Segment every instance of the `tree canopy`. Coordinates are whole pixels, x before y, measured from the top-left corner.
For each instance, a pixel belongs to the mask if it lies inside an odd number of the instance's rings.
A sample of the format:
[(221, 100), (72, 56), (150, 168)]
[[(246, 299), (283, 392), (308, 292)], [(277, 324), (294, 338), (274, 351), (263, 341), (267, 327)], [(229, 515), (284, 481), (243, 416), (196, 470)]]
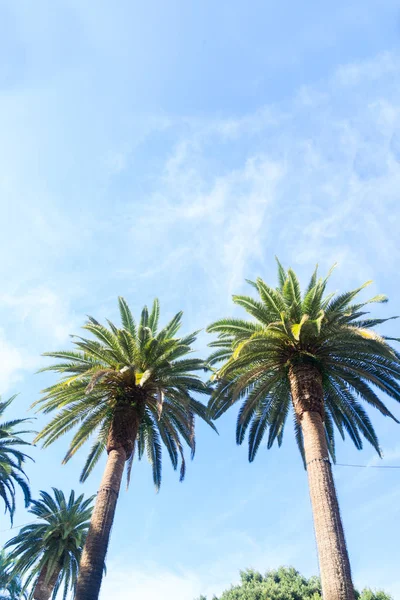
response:
[[(241, 571), (240, 576), (241, 580), (239, 584), (223, 592), (218, 599), (215, 595), (213, 600), (322, 600), (321, 587), (319, 578), (314, 576), (309, 578), (305, 577), (292, 567), (281, 567), (275, 570), (269, 570), (263, 576), (260, 572), (250, 569)], [(356, 600), (393, 600), (391, 596), (382, 591), (373, 591), (369, 589), (365, 589), (360, 592), (356, 591)], [(202, 596), (197, 600), (207, 600), (206, 596)]]
[(83, 544), (88, 530), (92, 507), (93, 496), (85, 499), (83, 495), (76, 497), (73, 490), (67, 499), (61, 490), (53, 488), (53, 495), (44, 491), (40, 491), (40, 500), (32, 500), (29, 512), (36, 517), (36, 521), (21, 528), (18, 534), (7, 542), (5, 547), (10, 550), (8, 558), (11, 565), (10, 574), (14, 576), (18, 575), (25, 578), (24, 587), (32, 584), (30, 598), (32, 597), (34, 587), (44, 569), (49, 580), (55, 571), (56, 577), (53, 600), (64, 583), (64, 596), (75, 587)]
[(189, 356), (198, 331), (182, 337), (176, 336), (181, 326), (182, 312), (177, 313), (168, 324), (160, 330), (158, 326), (160, 310), (158, 299), (154, 301), (151, 311), (145, 306), (142, 311), (140, 319), (136, 324), (127, 302), (120, 296), (119, 305), (121, 328), (117, 327), (107, 319), (108, 327), (102, 325), (92, 316), (83, 328), (91, 334), (94, 339), (73, 336), (76, 350), (44, 353), (44, 355), (64, 361), (41, 370), (62, 374), (63, 379), (45, 390), (42, 399), (36, 403), (44, 413), (58, 412), (38, 435), (35, 441), (42, 440), (46, 448), (62, 435), (76, 426), (77, 430), (63, 462), (68, 461), (93, 434), (97, 436), (81, 475), (81, 481), (85, 480), (107, 447), (107, 442), (114, 417), (118, 411), (131, 407), (135, 410), (140, 423), (137, 439), (129, 440), (131, 446), (128, 455), (128, 481), (134, 455), (140, 459), (146, 454), (152, 466), (154, 483), (158, 490), (161, 482), (162, 444), (166, 447), (174, 469), (178, 467), (180, 458), (180, 478), (185, 478), (185, 461), (182, 440), (188, 444), (193, 456), (195, 449), (195, 416), (199, 417), (215, 428), (209, 418), (206, 406), (194, 398), (193, 394), (208, 394), (208, 387), (195, 372), (207, 369), (205, 361)]
[(260, 278), (250, 284), (257, 293), (259, 298), (240, 295), (233, 296), (234, 303), (244, 308), (252, 320), (224, 318), (210, 325), (207, 331), (218, 334), (218, 339), (209, 345), (216, 349), (209, 359), (211, 365), (223, 363), (215, 373), (216, 385), (210, 404), (210, 414), (217, 419), (237, 401), (242, 401), (237, 422), (236, 440), (240, 445), (249, 431), (249, 460), (253, 461), (265, 434), (268, 448), (276, 441), (281, 446), (286, 422), (292, 410), (290, 377), (292, 369), (304, 364), (321, 378), (324, 392), (323, 406), (297, 406), (293, 399), (295, 413), (294, 426), (297, 443), (304, 460), (304, 442), (300, 419), (303, 411), (312, 409), (323, 413), (324, 426), (330, 455), (335, 460), (335, 427), (343, 439), (346, 433), (358, 449), (362, 449), (364, 437), (381, 455), (378, 438), (363, 403), (374, 407), (382, 414), (398, 421), (378, 395), (380, 391), (400, 403), (400, 355), (388, 342), (393, 339), (380, 335), (373, 329), (390, 319), (369, 317), (369, 304), (387, 302), (386, 296), (377, 295), (367, 300), (358, 300), (359, 293), (371, 282), (367, 282), (358, 288), (341, 294), (325, 293), (329, 277), (321, 278), (315, 270), (306, 289), (302, 293), (299, 281), (293, 270), (284, 270), (278, 261), (278, 287), (272, 288)]

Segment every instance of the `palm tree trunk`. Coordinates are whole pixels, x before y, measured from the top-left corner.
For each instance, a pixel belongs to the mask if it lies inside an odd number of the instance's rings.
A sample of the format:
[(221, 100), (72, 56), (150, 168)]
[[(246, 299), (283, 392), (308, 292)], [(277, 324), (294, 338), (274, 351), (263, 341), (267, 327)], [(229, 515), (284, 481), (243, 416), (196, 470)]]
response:
[(114, 518), (126, 457), (125, 449), (121, 447), (109, 452), (106, 466), (97, 496), (91, 519), (90, 526), (80, 562), (79, 573), (76, 590), (75, 600), (97, 600), (99, 595), (110, 534)]
[(60, 573), (61, 567), (56, 568), (53, 572), (50, 578), (46, 582), (47, 570), (46, 564), (42, 569), (40, 573), (34, 590), (33, 595), (34, 600), (49, 600), (51, 596), (58, 579)]
[(324, 600), (354, 600), (355, 596), (351, 575), (350, 563), (340, 513), (329, 456), (323, 420), (324, 416), (324, 406), (322, 382), (321, 376), (317, 369), (311, 365), (302, 364), (290, 367), (289, 375), (292, 399), (296, 414), (302, 428), (310, 494), (313, 513), (315, 532), (318, 550), (321, 579)]
[(78, 578), (75, 595), (75, 600), (98, 600), (103, 574), (106, 554), (108, 547), (110, 534), (114, 518), (125, 462), (132, 454), (139, 424), (136, 410), (132, 407), (121, 406), (116, 409), (110, 430), (107, 445), (108, 458), (106, 466), (97, 496), (88, 533), (80, 562)]

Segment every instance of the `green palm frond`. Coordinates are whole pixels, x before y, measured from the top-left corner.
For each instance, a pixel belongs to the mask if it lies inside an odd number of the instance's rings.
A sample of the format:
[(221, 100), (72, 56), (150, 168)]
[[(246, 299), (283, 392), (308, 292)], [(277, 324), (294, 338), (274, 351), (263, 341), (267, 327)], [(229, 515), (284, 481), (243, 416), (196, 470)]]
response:
[(52, 598), (54, 600), (60, 587), (64, 586), (64, 596), (70, 591), (75, 589), (79, 562), (85, 539), (88, 531), (92, 508), (93, 496), (85, 500), (83, 495), (76, 497), (73, 490), (67, 499), (61, 490), (54, 488), (52, 494), (41, 491), (39, 500), (33, 500), (29, 511), (35, 518), (34, 522), (22, 528), (17, 535), (6, 543), (5, 548), (9, 550), (8, 559), (10, 566), (9, 572), (11, 577), (19, 576), (23, 581), (25, 590), (31, 585), (29, 600), (33, 597), (33, 591), (41, 571), (46, 566), (46, 575), (49, 579), (55, 571), (60, 570)]
[(276, 263), (277, 261), (278, 271), (278, 279), (280, 288), (284, 288), (283, 287), (287, 278), (287, 274), (285, 270), (277, 257), (275, 257)]
[[(20, 436), (31, 432), (20, 428), (24, 423), (29, 422), (27, 419), (15, 419), (11, 421), (0, 422), (0, 497), (4, 503), (6, 512), (8, 512), (12, 523), (16, 505), (16, 485), (20, 488), (24, 496), (25, 506), (28, 506), (30, 501), (30, 491), (27, 477), (24, 470), (24, 465), (27, 459), (33, 460), (28, 455), (18, 449), (19, 446), (31, 445)], [(0, 401), (0, 419), (2, 418), (6, 410), (15, 399), (16, 395), (5, 401)]]
[[(364, 301), (359, 300), (360, 294), (371, 282), (343, 294), (326, 294), (326, 288), (331, 271), (326, 278), (319, 278), (316, 267), (303, 294), (296, 273), (291, 269), (285, 270), (278, 261), (278, 288), (270, 287), (260, 278), (250, 284), (258, 293), (258, 299), (248, 296), (233, 296), (234, 302), (246, 310), (253, 320), (224, 318), (210, 325), (206, 331), (217, 334), (217, 339), (209, 344), (214, 349), (208, 361), (213, 370), (214, 389), (209, 404), (209, 415), (216, 420), (237, 401), (241, 401), (236, 432), (237, 443), (241, 443), (249, 432), (249, 459), (253, 460), (265, 435), (268, 447), (281, 442), (288, 414), (292, 411), (288, 375), (290, 366), (302, 362), (308, 362), (318, 369), (322, 376), (325, 406), (325, 432), (330, 455), (335, 461), (335, 446), (334, 431), (338, 430), (342, 438), (347, 434), (358, 448), (362, 448), (364, 438), (380, 453), (378, 438), (362, 403), (375, 408), (383, 415), (399, 421), (383, 401), (383, 394), (400, 403), (400, 354), (389, 344), (397, 338), (380, 336), (373, 328), (398, 317), (370, 318), (367, 306), (388, 301), (384, 295), (378, 295)], [(304, 461), (303, 439), (300, 424), (295, 416), (294, 421), (295, 437)]]
[(121, 320), (122, 324), (125, 330), (134, 338), (136, 337), (136, 325), (129, 307), (127, 303), (124, 298), (120, 297), (118, 298)]
[(153, 303), (152, 310), (149, 316), (148, 325), (154, 335), (157, 331), (160, 311), (160, 307), (158, 299), (156, 298)]
[(28, 592), (24, 589), (21, 578), (18, 574), (11, 574), (13, 565), (12, 562), (3, 549), (0, 553), (0, 599), (9, 600), (28, 600)]
[(83, 328), (91, 337), (72, 336), (74, 350), (45, 353), (59, 362), (44, 368), (60, 375), (58, 382), (44, 390), (42, 396), (35, 404), (39, 411), (56, 414), (37, 436), (36, 440), (48, 446), (70, 430), (76, 430), (64, 459), (65, 463), (94, 435), (94, 441), (81, 475), (82, 482), (86, 479), (107, 447), (108, 434), (117, 407), (125, 406), (134, 407), (139, 424), (138, 440), (132, 440), (134, 450), (128, 464), (128, 480), (134, 455), (139, 459), (146, 454), (152, 466), (154, 482), (157, 490), (161, 481), (162, 445), (166, 447), (173, 466), (177, 468), (180, 459), (182, 479), (185, 469), (182, 441), (188, 444), (193, 455), (194, 449), (194, 422), (196, 416), (214, 428), (206, 407), (196, 398), (197, 394), (206, 395), (210, 393), (209, 384), (205, 384), (198, 373), (209, 368), (204, 361), (191, 356), (198, 331), (182, 336), (178, 336), (183, 314), (178, 312), (163, 329), (158, 327), (160, 311), (158, 299), (154, 300), (151, 311), (144, 307), (136, 323), (127, 303), (121, 296), (118, 300), (121, 320), (120, 326), (108, 321), (106, 327), (91, 316)]

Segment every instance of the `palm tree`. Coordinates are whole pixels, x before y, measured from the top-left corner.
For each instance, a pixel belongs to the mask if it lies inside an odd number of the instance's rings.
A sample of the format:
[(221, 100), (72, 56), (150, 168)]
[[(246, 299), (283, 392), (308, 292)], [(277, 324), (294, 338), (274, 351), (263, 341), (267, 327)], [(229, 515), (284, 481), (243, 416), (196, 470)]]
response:
[[(28, 431), (15, 431), (19, 426), (29, 420), (25, 419), (17, 419), (9, 421), (0, 422), (0, 496), (4, 503), (5, 507), (5, 511), (9, 513), (12, 523), (16, 505), (15, 499), (16, 489), (15, 483), (20, 487), (23, 493), (26, 507), (30, 501), (30, 492), (26, 475), (23, 469), (23, 465), (28, 456), (16, 448), (16, 446), (31, 445), (20, 437), (20, 436), (26, 433), (32, 433)], [(0, 403), (0, 418), (2, 418), (6, 410), (17, 396), (13, 395), (9, 400)]]
[(27, 600), (27, 593), (23, 589), (21, 578), (18, 575), (10, 576), (11, 565), (9, 559), (4, 551), (0, 551), (0, 600)]
[(194, 423), (196, 414), (214, 427), (208, 418), (206, 407), (193, 397), (193, 393), (208, 393), (208, 387), (192, 372), (206, 369), (203, 360), (185, 357), (191, 352), (191, 344), (195, 341), (197, 332), (183, 337), (176, 337), (181, 322), (182, 312), (178, 313), (164, 328), (158, 331), (159, 303), (155, 299), (151, 312), (145, 306), (141, 314), (140, 323), (136, 325), (126, 301), (119, 297), (119, 305), (122, 327), (118, 328), (109, 321), (107, 328), (91, 317), (84, 328), (97, 339), (75, 338), (76, 351), (51, 352), (46, 355), (64, 361), (46, 368), (65, 375), (60, 382), (46, 389), (43, 398), (37, 402), (45, 413), (57, 410), (56, 415), (37, 437), (46, 447), (72, 428), (79, 426), (64, 459), (66, 463), (96, 430), (97, 438), (92, 447), (81, 475), (81, 481), (85, 480), (105, 450), (108, 455), (105, 471), (100, 485), (88, 535), (81, 561), (76, 596), (77, 600), (94, 600), (98, 598), (106, 554), (124, 467), (127, 461), (128, 484), (135, 450), (139, 459), (146, 453), (152, 466), (154, 483), (158, 490), (161, 480), (161, 454), (162, 442), (166, 447), (175, 470), (181, 457), (180, 478), (184, 479), (185, 467), (182, 440), (186, 442), (194, 455), (195, 446)]
[(40, 491), (40, 500), (32, 501), (29, 511), (38, 521), (27, 525), (21, 529), (17, 535), (6, 543), (5, 548), (13, 548), (8, 556), (13, 565), (11, 574), (23, 577), (28, 575), (24, 584), (25, 588), (32, 584), (32, 590), (29, 597), (38, 600), (47, 600), (55, 598), (60, 587), (64, 584), (64, 599), (70, 589), (74, 589), (76, 585), (79, 562), (87, 533), (92, 510), (93, 496), (85, 500), (82, 494), (75, 499), (75, 492), (71, 491), (68, 501), (61, 490), (53, 488), (53, 496), (46, 492)]
[(335, 460), (334, 426), (342, 437), (347, 433), (358, 449), (362, 448), (363, 437), (380, 453), (378, 439), (368, 416), (361, 404), (361, 400), (396, 420), (376, 393), (383, 392), (400, 402), (400, 356), (388, 343), (388, 339), (374, 332), (374, 327), (389, 319), (369, 318), (364, 308), (370, 303), (387, 301), (381, 294), (365, 302), (354, 300), (360, 291), (370, 282), (352, 291), (339, 295), (325, 293), (328, 278), (318, 279), (316, 269), (303, 296), (296, 275), (290, 268), (287, 273), (278, 262), (279, 288), (271, 288), (261, 279), (250, 283), (258, 292), (259, 300), (246, 296), (234, 296), (233, 300), (253, 317), (251, 321), (234, 318), (222, 319), (209, 326), (208, 331), (217, 333), (219, 339), (209, 345), (217, 348), (210, 358), (210, 364), (224, 361), (216, 374), (216, 386), (210, 402), (210, 414), (217, 419), (237, 400), (244, 399), (237, 420), (236, 440), (240, 445), (249, 429), (249, 461), (253, 460), (265, 434), (269, 449), (275, 441), (281, 444), (287, 417), (293, 408), (295, 436), (307, 470), (313, 511), (323, 589), (325, 600), (355, 600), (349, 561), (332, 473), (330, 459)]

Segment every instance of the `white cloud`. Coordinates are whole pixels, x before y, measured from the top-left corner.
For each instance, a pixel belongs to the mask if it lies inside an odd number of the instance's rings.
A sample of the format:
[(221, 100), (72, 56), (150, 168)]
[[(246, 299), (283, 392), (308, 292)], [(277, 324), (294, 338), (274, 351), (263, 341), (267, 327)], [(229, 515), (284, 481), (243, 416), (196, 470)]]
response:
[(37, 366), (38, 362), (34, 356), (29, 354), (23, 349), (13, 346), (6, 338), (3, 330), (0, 328), (0, 363), (1, 367), (0, 372), (0, 395), (8, 392), (12, 385), (21, 379), (23, 372), (34, 368)]
[(16, 383), (22, 379), (25, 373), (37, 370), (42, 362), (41, 353), (65, 343), (68, 339), (70, 333), (74, 331), (76, 323), (67, 303), (53, 291), (45, 287), (37, 287), (23, 293), (6, 293), (0, 294), (0, 317), (2, 325), (0, 329), (0, 393), (7, 391)]
[(165, 161), (161, 176), (154, 179), (154, 191), (138, 217), (135, 213), (132, 231), (150, 263), (158, 261), (160, 256), (180, 273), (202, 275), (207, 281), (205, 292), (226, 300), (233, 291), (239, 291), (245, 277), (252, 277), (251, 269), (260, 273), (267, 258), (270, 265), (273, 254), (307, 272), (317, 261), (324, 270), (337, 261), (343, 267), (340, 273), (341, 285), (352, 285), (380, 274), (382, 262), (386, 269), (395, 268), (400, 258), (400, 251), (397, 242), (400, 218), (397, 208), (400, 183), (400, 91), (393, 85), (394, 73), (400, 73), (400, 61), (396, 53), (387, 53), (367, 62), (340, 67), (331, 77), (316, 85), (303, 87), (292, 99), (281, 106), (267, 106), (251, 114), (237, 118), (200, 120), (186, 118), (169, 125), (181, 136)]
[(385, 74), (390, 76), (399, 71), (399, 61), (398, 57), (395, 53), (385, 52), (369, 60), (352, 63), (344, 65), (338, 68), (335, 74), (335, 79), (339, 85), (344, 86), (350, 85), (353, 86), (365, 83), (366, 81), (373, 82), (382, 78)]
[(23, 293), (5, 294), (0, 294), (0, 309), (7, 309), (7, 314), (13, 313), (13, 320), (25, 327), (40, 338), (50, 340), (56, 343), (61, 343), (67, 340), (75, 325), (75, 320), (70, 311), (68, 303), (51, 289), (43, 286), (34, 288)]
[(100, 599), (114, 598), (112, 600), (135, 600), (139, 598), (143, 600), (158, 600), (162, 598), (166, 600), (194, 600), (201, 592), (201, 584), (199, 578), (193, 572), (180, 570), (167, 570), (156, 564), (146, 566), (142, 569), (126, 567), (122, 569), (110, 564), (108, 568), (108, 575), (104, 578), (101, 592)]
[[(106, 197), (107, 212), (93, 210), (93, 222), (103, 219), (109, 227), (104, 238), (90, 239), (95, 227), (90, 219), (71, 218), (65, 229), (63, 212), (55, 209), (50, 220), (47, 209), (35, 216), (36, 206), (28, 214), (36, 229), (35, 243), (16, 259), (4, 276), (32, 277), (31, 269), (21, 274), (18, 267), (34, 256), (31, 266), (47, 254), (68, 253), (80, 239), (84, 252), (77, 256), (80, 261), (92, 252), (96, 263), (101, 243), (113, 249), (104, 261), (110, 274), (116, 271), (126, 279), (152, 278), (161, 289), (165, 282), (159, 278), (164, 272), (167, 283), (181, 299), (188, 288), (198, 286), (195, 310), (220, 311), (222, 301), (230, 304), (229, 293), (239, 288), (251, 269), (258, 274), (274, 254), (306, 271), (317, 261), (325, 268), (336, 261), (342, 262), (341, 286), (381, 274), (396, 273), (400, 257), (398, 234), (400, 227), (398, 192), (400, 185), (400, 94), (398, 84), (400, 69), (398, 56), (393, 52), (366, 62), (344, 66), (318, 85), (303, 86), (293, 98), (279, 106), (267, 106), (240, 118), (170, 120), (160, 125), (160, 135), (167, 131), (167, 144), (175, 140), (151, 192), (142, 203), (135, 197), (129, 216), (109, 209), (110, 198)], [(301, 552), (298, 533), (291, 530), (279, 547), (273, 538), (267, 541), (273, 552), (254, 543), (232, 527), (230, 535), (224, 533), (224, 547), (240, 547), (238, 554), (216, 564), (203, 566), (194, 572), (186, 569), (167, 570), (160, 565), (137, 566), (110, 564), (102, 593), (103, 598), (191, 600), (201, 593), (215, 593), (233, 581), (238, 569), (251, 565), (262, 568), (292, 560), (300, 566)], [(47, 343), (62, 344), (76, 327), (68, 302), (49, 285), (0, 294), (0, 307), (6, 315), (7, 331), (0, 338), (0, 385), (9, 386), (29, 367), (30, 359), (9, 335), (16, 327), (29, 345), (47, 350)], [(129, 170), (132, 149), (121, 142), (121, 148), (107, 154), (101, 165), (115, 177)], [(119, 246), (128, 222), (131, 232), (126, 249)], [(19, 231), (20, 208), (15, 206), (15, 230)], [(184, 274), (180, 289), (173, 278), (177, 272)], [(60, 229), (70, 246), (60, 245)], [(384, 458), (395, 460), (396, 450)], [(204, 544), (204, 526), (198, 534)], [(203, 314), (198, 318), (202, 325), (207, 322)], [(209, 547), (219, 547), (214, 537)], [(48, 268), (45, 281), (52, 281)], [(55, 270), (59, 263), (49, 265)]]
[(286, 121), (290, 119), (290, 115), (281, 110), (277, 111), (275, 107), (271, 106), (264, 106), (255, 112), (238, 118), (222, 119), (211, 124), (210, 127), (210, 133), (218, 133), (224, 138), (232, 140), (240, 137), (259, 134), (259, 132), (268, 128), (276, 129), (278, 127), (282, 127)]
[[(224, 241), (222, 258), (225, 272), (229, 274), (228, 293), (231, 294), (242, 283), (245, 276), (245, 269), (250, 258), (257, 257), (261, 260), (263, 253), (261, 241), (263, 228), (267, 226), (267, 214), (268, 208), (276, 198), (276, 189), (281, 179), (284, 175), (284, 166), (263, 156), (253, 157), (247, 161), (243, 170), (233, 176), (226, 197), (226, 203), (227, 223), (222, 225), (226, 230), (226, 237)], [(230, 214), (230, 207), (229, 200), (238, 193), (239, 200), (235, 211)]]
[(376, 454), (368, 463), (369, 467), (377, 466), (381, 467), (385, 465), (392, 466), (393, 463), (400, 463), (400, 445), (398, 444), (392, 448), (384, 449), (383, 454), (383, 460)]
[[(209, 176), (201, 173), (201, 163), (205, 161), (203, 156), (199, 157), (201, 144), (197, 139), (195, 143), (183, 142), (178, 144), (166, 162), (161, 186), (141, 215), (133, 230), (134, 235), (145, 243), (150, 231), (152, 243), (163, 247), (162, 260), (170, 263), (184, 250), (183, 255), (174, 265), (179, 268), (196, 265), (206, 274), (210, 283), (226, 289), (225, 298), (242, 283), (245, 276), (245, 268), (251, 258), (261, 258), (263, 253), (261, 241), (268, 224), (268, 209), (275, 199), (276, 189), (285, 174), (285, 165), (280, 161), (271, 159), (263, 154), (250, 156), (243, 165), (222, 175)], [(168, 255), (164, 253), (168, 246)]]
[[(174, 569), (167, 569), (160, 564), (150, 562), (132, 567), (123, 557), (117, 557), (107, 563), (107, 575), (103, 578), (100, 599), (113, 598), (113, 600), (159, 600), (194, 600), (201, 595), (206, 595), (210, 600), (239, 580), (239, 571), (245, 568), (253, 568), (262, 572), (269, 568), (276, 568), (283, 564), (289, 564), (299, 558), (300, 550), (297, 538), (292, 532), (291, 540), (277, 541), (271, 537), (261, 545), (244, 532), (231, 529), (224, 532), (215, 532), (214, 537), (207, 540), (207, 544), (212, 544), (214, 548), (223, 548), (228, 538), (230, 550), (209, 561), (206, 556), (202, 562), (198, 563), (195, 570), (181, 567), (179, 561)], [(205, 542), (204, 536), (197, 541), (202, 548)]]

